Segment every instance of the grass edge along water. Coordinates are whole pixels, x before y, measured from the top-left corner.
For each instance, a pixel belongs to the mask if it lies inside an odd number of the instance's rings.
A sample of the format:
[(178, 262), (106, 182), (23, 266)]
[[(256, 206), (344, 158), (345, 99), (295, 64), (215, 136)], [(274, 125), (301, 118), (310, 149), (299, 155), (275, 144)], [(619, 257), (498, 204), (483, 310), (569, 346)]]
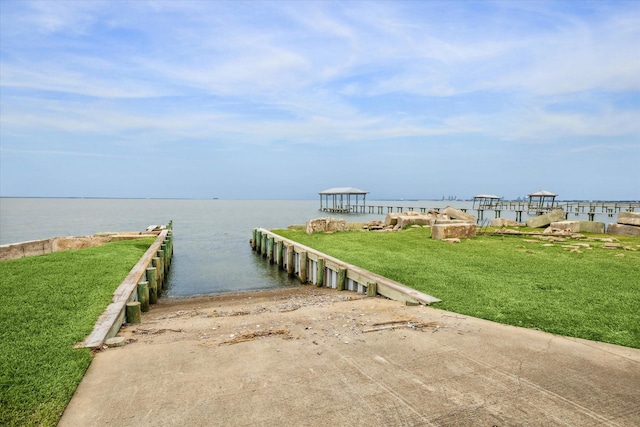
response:
[(111, 301), (114, 291), (153, 242), (154, 237), (108, 243), (97, 247), (51, 253), (43, 255), (0, 262), (0, 305), (3, 309), (0, 313), (0, 425), (13, 426), (22, 425), (55, 426), (88, 368), (92, 357), (90, 349), (73, 349), (74, 344), (85, 338), (92, 330), (97, 319)]
[(282, 236), (441, 299), (434, 307), (458, 313), (516, 326), (539, 329), (550, 333), (631, 347), (640, 349), (640, 283), (637, 279), (640, 274), (640, 238), (615, 236), (622, 243), (618, 249), (607, 249), (601, 239), (612, 236), (586, 235), (581, 250), (567, 250), (571, 242), (550, 243), (525, 236), (502, 236), (485, 234), (453, 244), (431, 239), (429, 228), (410, 228), (395, 232), (380, 232), (354, 231), (306, 234), (305, 230), (293, 229), (271, 230)]

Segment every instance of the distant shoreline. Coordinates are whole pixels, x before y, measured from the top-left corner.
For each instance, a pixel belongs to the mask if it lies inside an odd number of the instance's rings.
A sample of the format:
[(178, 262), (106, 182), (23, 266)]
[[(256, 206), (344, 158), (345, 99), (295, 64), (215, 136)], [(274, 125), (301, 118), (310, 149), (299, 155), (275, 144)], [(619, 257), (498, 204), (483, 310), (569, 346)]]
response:
[[(85, 197), (75, 196), (0, 196), (0, 199), (46, 199), (93, 200), (201, 200), (205, 201), (209, 200), (232, 201), (254, 201), (258, 200), (281, 201), (315, 201), (315, 198), (309, 199), (242, 199), (208, 198), (167, 197), (113, 197), (89, 196)], [(382, 199), (369, 199), (373, 202), (421, 202), (425, 201), (432, 202), (473, 202), (473, 198), (469, 199), (442, 199), (438, 198), (428, 199), (398, 198), (399, 199), (380, 198)], [(609, 199), (557, 199), (554, 203), (576, 203), (580, 202), (585, 203), (640, 203), (640, 199), (619, 200)], [(521, 199), (502, 199), (502, 202), (524, 202), (527, 200)]]

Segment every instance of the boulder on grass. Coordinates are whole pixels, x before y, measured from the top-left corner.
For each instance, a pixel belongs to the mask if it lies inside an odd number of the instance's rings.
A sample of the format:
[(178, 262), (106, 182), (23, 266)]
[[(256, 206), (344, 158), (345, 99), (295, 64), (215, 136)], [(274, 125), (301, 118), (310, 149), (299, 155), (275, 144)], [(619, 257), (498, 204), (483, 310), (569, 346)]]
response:
[(489, 225), (492, 227), (497, 227), (514, 226), (514, 227), (518, 226), (522, 226), (522, 224), (514, 220), (507, 219), (505, 218), (496, 218), (491, 220)]
[(431, 230), (431, 238), (439, 240), (454, 238), (471, 238), (476, 236), (476, 224), (471, 224), (466, 222), (464, 223), (437, 223), (432, 225)]
[(339, 220), (332, 218), (320, 218), (314, 219), (307, 221), (306, 226), (306, 234), (312, 234), (316, 232), (323, 232), (348, 231), (348, 225), (346, 220)]
[(462, 211), (462, 210), (454, 208), (450, 206), (446, 206), (442, 212), (442, 213), (447, 215), (451, 219), (463, 220), (475, 224), (477, 221), (475, 216)]
[(527, 227), (534, 228), (539, 228), (546, 227), (552, 223), (550, 222), (562, 221), (565, 217), (564, 212), (560, 209), (556, 209), (546, 214), (540, 215), (530, 219), (526, 221)]
[(605, 234), (605, 224), (602, 222), (589, 221), (571, 220), (566, 220), (564, 221), (556, 221), (551, 223), (550, 227), (557, 230), (569, 231), (575, 233), (584, 233)]
[(385, 218), (384, 224), (387, 226), (394, 226), (396, 225), (398, 221), (398, 215), (399, 217), (400, 213), (388, 213)]
[(636, 226), (640, 226), (640, 212), (619, 212), (618, 214), (617, 223), (620, 224)]
[(406, 214), (402, 214), (398, 215), (397, 219), (397, 223), (396, 225), (400, 228), (404, 228), (411, 225), (431, 225), (432, 219), (431, 215), (421, 214), (412, 214), (408, 213)]
[(627, 225), (623, 224), (616, 224), (610, 223), (607, 229), (607, 234), (621, 235), (630, 236), (640, 236), (640, 226)]

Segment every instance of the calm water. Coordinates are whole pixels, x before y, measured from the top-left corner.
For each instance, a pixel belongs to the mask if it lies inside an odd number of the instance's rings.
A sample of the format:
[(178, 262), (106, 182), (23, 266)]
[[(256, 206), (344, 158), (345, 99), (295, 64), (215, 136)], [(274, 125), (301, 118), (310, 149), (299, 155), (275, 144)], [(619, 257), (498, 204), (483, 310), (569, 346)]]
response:
[[(168, 296), (179, 296), (265, 289), (292, 285), (296, 283), (283, 272), (271, 267), (251, 251), (249, 244), (253, 227), (273, 228), (284, 227), (293, 224), (303, 224), (309, 219), (325, 216), (318, 210), (320, 201), (244, 201), (222, 200), (70, 199), (43, 199), (1, 198), (0, 203), (0, 244), (4, 244), (60, 236), (75, 236), (107, 231), (142, 231), (150, 224), (164, 224), (173, 219), (174, 231), (174, 256), (170, 278)], [(380, 215), (350, 215), (351, 220), (364, 220), (384, 218)]]
[[(297, 283), (283, 272), (270, 266), (251, 251), (249, 244), (253, 227), (283, 228), (293, 224), (304, 224), (307, 220), (328, 215), (319, 211), (319, 200), (296, 201), (200, 200), (116, 199), (56, 199), (0, 198), (0, 244), (4, 244), (60, 236), (76, 236), (108, 231), (141, 231), (151, 224), (164, 224), (173, 219), (174, 231), (174, 256), (170, 278), (168, 296), (181, 296), (242, 291), (290, 286)], [(366, 205), (375, 205), (413, 207), (442, 208), (448, 205), (471, 209), (471, 202), (445, 201), (368, 201)], [(331, 215), (353, 221), (366, 221), (384, 218), (385, 214)], [(511, 218), (512, 212), (502, 216)]]

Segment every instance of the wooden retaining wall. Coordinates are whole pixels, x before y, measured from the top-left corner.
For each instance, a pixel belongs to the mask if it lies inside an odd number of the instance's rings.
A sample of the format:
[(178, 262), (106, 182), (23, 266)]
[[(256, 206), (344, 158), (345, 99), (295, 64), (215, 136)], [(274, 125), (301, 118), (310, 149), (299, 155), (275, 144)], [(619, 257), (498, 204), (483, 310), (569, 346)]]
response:
[(347, 263), (283, 237), (263, 228), (257, 228), (252, 231), (251, 248), (271, 263), (286, 271), (290, 277), (297, 277), (302, 284), (310, 283), (320, 287), (330, 287), (341, 291), (345, 290), (352, 291), (371, 296), (381, 295), (394, 300), (418, 304), (429, 304), (441, 300), (369, 271)]
[(112, 301), (98, 319), (91, 334), (82, 342), (76, 344), (74, 348), (100, 348), (107, 339), (114, 337), (125, 322), (134, 323), (139, 323), (140, 312), (148, 310), (149, 304), (156, 303), (162, 291), (166, 286), (166, 280), (170, 267), (173, 254), (173, 238), (172, 221), (162, 230), (154, 242), (132, 269), (114, 293)]

